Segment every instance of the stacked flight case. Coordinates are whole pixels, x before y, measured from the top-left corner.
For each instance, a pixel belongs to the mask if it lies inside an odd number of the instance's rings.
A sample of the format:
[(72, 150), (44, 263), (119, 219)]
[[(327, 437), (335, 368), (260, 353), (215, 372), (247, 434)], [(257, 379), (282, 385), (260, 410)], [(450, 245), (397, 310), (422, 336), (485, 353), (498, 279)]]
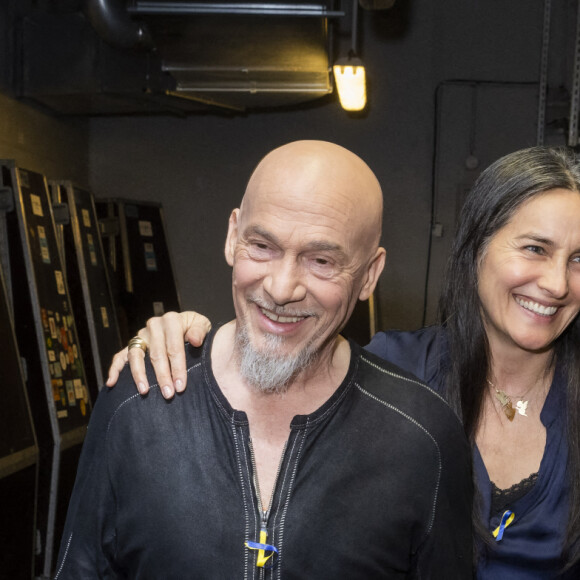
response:
[[(61, 207), (64, 219), (59, 220), (55, 213), (57, 232), (70, 293), (79, 338), (83, 348), (85, 367), (93, 401), (95, 399), (106, 378), (109, 365), (114, 354), (122, 348), (120, 333), (110, 287), (108, 272), (100, 236), (99, 227), (94, 201), (92, 194), (68, 181), (49, 181), (54, 207)], [(89, 347), (92, 356), (88, 356)]]
[(101, 233), (106, 256), (109, 262), (111, 283), (122, 338), (124, 345), (142, 327), (148, 318), (173, 310), (180, 310), (180, 303), (165, 233), (163, 210), (161, 204), (149, 202), (120, 199), (96, 199), (97, 214), (101, 223)]
[(0, 409), (0, 578), (27, 578), (46, 579), (52, 576), (69, 499), (92, 405), (103, 382), (111, 357), (144, 323), (147, 318), (180, 308), (165, 232), (161, 204), (115, 199), (95, 202), (91, 194), (65, 181), (51, 182), (51, 193), (43, 174), (19, 168), (14, 160), (0, 161), (0, 268), (5, 283), (0, 292), (0, 339), (4, 347), (1, 353), (4, 403)]
[(0, 389), (2, 396), (0, 407), (0, 579), (6, 580), (31, 578), (33, 574), (33, 552), (35, 528), (36, 504), (36, 490), (38, 471), (38, 448), (28, 400), (20, 357), (15, 337), (10, 305), (1, 269), (0, 267), (0, 359), (2, 378)]
[(12, 191), (15, 211), (6, 212), (6, 229), (9, 246), (2, 256), (9, 279), (16, 337), (24, 365), (27, 392), (39, 446), (39, 465), (34, 563), (35, 577), (50, 578), (62, 531), (80, 452), (91, 410), (91, 401), (62, 260), (58, 249), (56, 232), (46, 179), (41, 174), (18, 168), (14, 161), (1, 161), (1, 186)]

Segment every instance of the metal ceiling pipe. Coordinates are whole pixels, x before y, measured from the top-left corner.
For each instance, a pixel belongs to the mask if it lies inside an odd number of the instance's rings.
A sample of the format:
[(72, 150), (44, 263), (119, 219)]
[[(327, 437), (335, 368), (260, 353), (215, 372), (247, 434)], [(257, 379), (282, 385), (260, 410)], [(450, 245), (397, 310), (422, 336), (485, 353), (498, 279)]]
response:
[(306, 4), (302, 3), (286, 4), (261, 3), (257, 2), (244, 3), (206, 2), (175, 2), (148, 0), (139, 1), (128, 9), (130, 13), (144, 14), (181, 15), (215, 14), (220, 15), (245, 15), (268, 16), (304, 16), (332, 18), (345, 16), (343, 11), (330, 10), (323, 4)]
[(84, 12), (95, 30), (103, 40), (114, 47), (127, 49), (136, 47), (145, 48), (151, 48), (153, 44), (148, 31), (144, 24), (133, 21), (128, 13), (126, 0), (85, 0)]

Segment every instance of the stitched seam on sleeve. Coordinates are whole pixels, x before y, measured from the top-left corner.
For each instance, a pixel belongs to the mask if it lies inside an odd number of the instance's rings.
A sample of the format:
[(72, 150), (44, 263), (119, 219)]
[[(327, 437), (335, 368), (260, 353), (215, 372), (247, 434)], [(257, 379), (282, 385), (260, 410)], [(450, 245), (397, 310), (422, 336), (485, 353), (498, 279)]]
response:
[(197, 362), (197, 363), (190, 367), (186, 370), (186, 374), (189, 374), (190, 371), (195, 369), (201, 365), (202, 364), (201, 362)]
[(73, 535), (72, 532), (68, 540), (61, 564), (53, 580), (57, 580), (65, 564), (65, 563), (69, 550)]
[[(107, 435), (108, 435), (111, 425), (117, 414), (123, 406), (124, 406), (128, 403), (134, 400), (140, 396), (139, 392), (134, 394), (130, 396), (117, 406), (107, 425)], [(151, 388), (160, 387), (156, 384), (149, 387)]]
[(437, 392), (422, 381), (409, 378), (388, 370), (367, 359), (363, 356), (359, 357), (366, 363), (374, 368), (387, 375), (408, 382), (415, 384), (423, 388), (438, 398), (443, 402), (449, 407), (449, 403)]
[(431, 510), (431, 515), (428, 527), (425, 536), (419, 545), (423, 543), (423, 542), (430, 533), (432, 529), (434, 522), (442, 469), (442, 462), (440, 449), (436, 440), (430, 432), (425, 427), (412, 417), (407, 414), (393, 405), (382, 400), (355, 383), (360, 392), (379, 403), (399, 414), (417, 427), (422, 431), (430, 438), (434, 445), (436, 450), (438, 465), (437, 482), (435, 486)]
[[(125, 404), (135, 399), (140, 395), (137, 393), (128, 398), (118, 405), (108, 422), (105, 436), (108, 441), (109, 432), (113, 421), (120, 409), (125, 406)], [(54, 580), (57, 580), (65, 564), (66, 560), (72, 540), (73, 534), (71, 533), (70, 537), (69, 537), (63, 558), (60, 566)], [(158, 387), (158, 384), (151, 386), (151, 388)], [(108, 463), (107, 468), (108, 470)]]

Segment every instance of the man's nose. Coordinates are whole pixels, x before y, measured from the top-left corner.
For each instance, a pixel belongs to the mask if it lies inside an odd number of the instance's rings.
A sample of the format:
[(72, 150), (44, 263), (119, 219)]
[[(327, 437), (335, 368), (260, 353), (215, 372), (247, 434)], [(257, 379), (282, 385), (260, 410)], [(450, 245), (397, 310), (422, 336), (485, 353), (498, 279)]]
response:
[(288, 257), (283, 259), (273, 261), (270, 265), (269, 271), (264, 280), (264, 288), (275, 304), (282, 305), (303, 300), (306, 294), (306, 288), (303, 278), (303, 269), (300, 264), (292, 257)]

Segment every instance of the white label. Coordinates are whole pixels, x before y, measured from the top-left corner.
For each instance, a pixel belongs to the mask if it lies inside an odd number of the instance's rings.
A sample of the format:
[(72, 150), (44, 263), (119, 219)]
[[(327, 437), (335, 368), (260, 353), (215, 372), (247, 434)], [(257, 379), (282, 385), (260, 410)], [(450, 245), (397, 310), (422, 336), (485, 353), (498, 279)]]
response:
[(66, 385), (67, 399), (69, 406), (76, 406), (75, 391), (73, 381), (67, 380), (65, 384)]
[(76, 399), (84, 399), (84, 388), (81, 379), (75, 379), (73, 380), (74, 386), (74, 390)]
[(55, 320), (53, 317), (49, 317), (48, 321), (50, 330), (51, 338), (56, 339), (57, 339), (57, 330), (55, 322)]
[(157, 271), (157, 265), (154, 247), (152, 243), (144, 243), (144, 251), (146, 270), (149, 271)]
[(55, 275), (57, 287), (57, 293), (61, 295), (65, 295), (65, 288), (63, 275), (61, 271), (55, 270)]
[(87, 234), (87, 242), (90, 259), (91, 263), (93, 266), (97, 266), (97, 258), (94, 243), (92, 234)]
[(34, 215), (41, 217), (43, 217), (42, 203), (41, 200), (40, 196), (32, 194), (31, 193), (30, 198), (32, 207), (32, 211)]
[(153, 236), (152, 225), (150, 221), (141, 221), (141, 220), (138, 222), (139, 226), (139, 231), (141, 236), (145, 236), (149, 237)]
[(67, 356), (66, 356), (64, 352), (61, 352), (60, 355), (59, 360), (60, 358), (60, 364), (63, 371), (66, 371), (68, 364)]
[(83, 223), (86, 228), (90, 228), (91, 226), (90, 212), (86, 209), (82, 209), (82, 217)]
[(42, 260), (45, 263), (51, 263), (48, 244), (44, 227), (39, 225), (37, 228)]

